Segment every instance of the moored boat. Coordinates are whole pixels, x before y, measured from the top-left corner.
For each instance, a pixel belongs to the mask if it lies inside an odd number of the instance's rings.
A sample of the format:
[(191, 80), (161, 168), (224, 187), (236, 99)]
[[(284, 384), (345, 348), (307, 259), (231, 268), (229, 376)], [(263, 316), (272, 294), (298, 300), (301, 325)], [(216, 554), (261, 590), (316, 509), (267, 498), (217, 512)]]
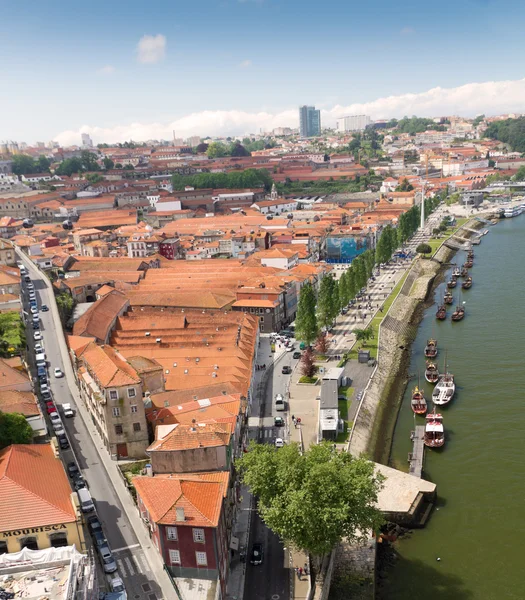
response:
[(452, 314), (451, 317), (452, 321), (459, 321), (463, 319), (465, 315), (465, 309), (463, 305), (457, 305), (455, 310)]
[(461, 269), (461, 277), (467, 277), (468, 275), (468, 270), (466, 266), (463, 266)]
[(471, 259), (467, 259), (465, 263), (464, 262), (464, 267), (467, 269), (469, 269), (473, 267), (473, 260)]
[(435, 448), (442, 447), (445, 442), (445, 435), (443, 423), (443, 418), (441, 414), (437, 414), (434, 409), (432, 413), (427, 414), (424, 437), (424, 443), (426, 447)]
[(439, 306), (437, 311), (436, 314), (436, 318), (439, 320), (445, 320), (447, 316), (446, 308), (447, 307), (443, 304)]
[(447, 371), (444, 374), (440, 375), (439, 379), (433, 391), (432, 398), (434, 405), (444, 405), (449, 403), (453, 398), (455, 390), (454, 376)]
[(436, 364), (428, 360), (426, 363), (425, 378), (427, 382), (432, 383), (437, 383), (439, 376), (439, 372)]
[(434, 358), (436, 357), (438, 353), (437, 342), (435, 339), (431, 338), (427, 340), (427, 343), (424, 351), (425, 357), (430, 358)]
[(447, 283), (447, 287), (450, 288), (455, 288), (457, 284), (457, 278), (454, 276), (452, 276), (450, 280)]
[(470, 289), (472, 286), (472, 278), (473, 277), (469, 276), (462, 282), (462, 288), (465, 289)]
[(427, 403), (422, 390), (417, 386), (416, 386), (413, 391), (412, 395), (411, 406), (412, 409), (415, 414), (425, 414), (427, 410)]
[(449, 305), (453, 303), (453, 296), (451, 292), (447, 290), (444, 295), (443, 301), (445, 304), (449, 304)]
[(461, 272), (459, 267), (456, 266), (453, 270), (452, 275), (452, 276), (457, 278), (457, 277), (461, 276)]
[(472, 249), (468, 251), (467, 255), (467, 259), (469, 260), (473, 260), (474, 258), (474, 252)]

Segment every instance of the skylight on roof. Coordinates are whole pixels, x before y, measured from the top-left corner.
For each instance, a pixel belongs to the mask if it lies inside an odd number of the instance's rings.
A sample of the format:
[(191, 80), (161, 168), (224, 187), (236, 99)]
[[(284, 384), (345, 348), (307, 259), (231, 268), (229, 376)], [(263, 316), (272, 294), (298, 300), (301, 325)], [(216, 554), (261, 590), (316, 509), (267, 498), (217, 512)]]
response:
[(211, 404), (210, 400), (207, 397), (206, 399), (202, 399), (197, 401), (199, 405), (199, 406), (204, 407), (210, 406)]

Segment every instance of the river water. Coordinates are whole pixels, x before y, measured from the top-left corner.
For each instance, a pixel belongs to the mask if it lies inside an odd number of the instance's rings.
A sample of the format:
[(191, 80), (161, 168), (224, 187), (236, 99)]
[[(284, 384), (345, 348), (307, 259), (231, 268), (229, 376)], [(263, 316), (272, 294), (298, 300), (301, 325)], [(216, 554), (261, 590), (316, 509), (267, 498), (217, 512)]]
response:
[[(455, 376), (456, 394), (452, 402), (440, 410), (444, 417), (446, 444), (442, 450), (426, 451), (425, 478), (437, 483), (438, 501), (426, 527), (399, 541), (395, 545), (399, 555), (394, 568), (390, 569), (381, 595), (383, 599), (435, 598), (457, 600), (505, 600), (525, 598), (524, 564), (525, 560), (525, 355), (525, 215), (498, 222), (474, 249), (473, 286), (461, 294), (466, 310), (465, 320), (457, 323), (450, 322), (452, 308), (448, 306), (448, 319), (440, 323), (435, 318), (436, 305), (426, 311), (413, 346), (409, 373), (416, 376), (408, 384), (396, 426), (390, 463), (403, 470), (408, 470), (407, 457), (411, 447), (409, 436), (415, 419), (410, 408), (410, 397), (419, 370), (429, 400), (432, 387), (424, 381), (424, 346), (428, 337), (437, 337), (439, 350), (438, 363), (442, 371), (446, 350), (449, 369)], [(446, 282), (436, 289), (436, 300), (443, 298)], [(452, 260), (461, 265), (465, 259), (465, 252), (460, 252)], [(457, 288), (452, 290), (456, 301), (460, 292)], [(417, 417), (419, 425), (424, 419)]]

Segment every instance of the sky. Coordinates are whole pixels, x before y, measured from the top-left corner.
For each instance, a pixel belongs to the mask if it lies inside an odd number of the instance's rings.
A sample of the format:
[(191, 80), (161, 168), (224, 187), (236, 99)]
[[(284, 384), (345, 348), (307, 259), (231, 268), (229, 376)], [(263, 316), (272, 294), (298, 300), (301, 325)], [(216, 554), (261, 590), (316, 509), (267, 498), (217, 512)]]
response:
[(521, 29), (525, 18), (525, 3), (521, 0), (441, 0), (438, 4), (411, 0), (330, 0), (323, 2), (304, 0), (110, 0), (75, 3), (53, 0), (3, 0), (0, 15), (0, 54), (3, 58), (0, 80), (0, 139), (31, 142), (56, 140), (65, 145), (80, 143), (80, 132), (89, 132), (95, 142), (157, 139), (198, 135), (240, 135), (270, 130), (277, 126), (298, 127), (298, 105), (310, 104), (322, 110), (322, 125), (333, 126), (338, 115), (369, 114), (374, 120), (409, 115), (428, 116), (494, 114), (525, 111), (525, 38)]

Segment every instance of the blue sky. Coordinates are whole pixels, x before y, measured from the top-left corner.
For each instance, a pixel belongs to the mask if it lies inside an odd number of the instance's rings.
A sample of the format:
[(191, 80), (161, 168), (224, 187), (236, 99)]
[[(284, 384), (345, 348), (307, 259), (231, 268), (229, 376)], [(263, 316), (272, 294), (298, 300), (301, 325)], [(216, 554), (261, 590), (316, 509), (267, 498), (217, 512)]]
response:
[[(520, 109), (522, 95), (523, 62), (525, 3), (514, 0), (444, 0), (438, 4), (411, 0), (386, 0), (313, 2), (309, 0), (239, 0), (143, 1), (97, 0), (81, 3), (3, 0), (0, 27), (0, 54), (4, 57), (0, 87), (0, 139), (69, 141), (82, 129), (99, 136), (159, 135), (176, 125), (182, 135), (199, 134), (242, 133), (281, 124), (296, 125), (296, 106), (307, 102), (325, 109), (325, 123), (347, 109), (374, 112), (372, 118), (403, 116), (404, 107), (421, 115), (456, 109), (458, 96), (465, 105), (464, 114)], [(475, 82), (505, 82), (515, 84), (505, 88), (505, 105), (498, 86), (459, 94), (451, 89)], [(142, 36), (152, 36), (154, 49), (149, 62), (140, 62), (137, 48)], [(389, 97), (424, 94), (437, 86), (452, 91), (437, 95), (387, 102)]]

